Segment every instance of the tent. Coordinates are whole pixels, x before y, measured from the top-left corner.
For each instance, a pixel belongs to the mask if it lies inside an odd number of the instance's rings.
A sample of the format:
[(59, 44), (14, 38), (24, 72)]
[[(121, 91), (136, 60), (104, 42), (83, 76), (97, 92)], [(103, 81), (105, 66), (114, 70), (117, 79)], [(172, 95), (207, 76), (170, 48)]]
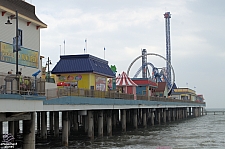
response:
[(119, 75), (116, 79), (116, 85), (117, 89), (123, 93), (130, 94), (134, 94), (135, 100), (136, 98), (136, 86), (139, 86), (133, 82), (127, 75), (125, 72), (121, 72), (123, 73)]

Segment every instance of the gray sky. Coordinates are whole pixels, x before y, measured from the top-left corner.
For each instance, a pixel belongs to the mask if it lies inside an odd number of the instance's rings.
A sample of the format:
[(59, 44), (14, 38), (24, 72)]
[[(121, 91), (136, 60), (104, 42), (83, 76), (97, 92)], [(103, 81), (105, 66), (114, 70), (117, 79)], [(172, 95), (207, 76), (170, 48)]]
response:
[[(225, 0), (159, 0), (155, 1), (145, 0), (97, 0), (93, 1), (81, 0), (48, 1), (40, 0), (26, 0), (36, 6), (36, 14), (42, 21), (48, 25), (48, 29), (41, 29), (41, 54), (47, 58), (49, 56), (53, 63), (51, 70), (59, 60), (60, 48), (61, 44), (61, 54), (64, 55), (64, 45), (63, 41), (65, 40), (65, 54), (84, 54), (85, 40), (87, 38), (87, 53), (104, 59), (104, 47), (106, 48), (105, 55), (105, 59), (109, 61), (109, 65), (116, 65), (119, 73), (126, 72), (130, 64), (135, 58), (141, 54), (141, 49), (147, 49), (147, 53), (156, 53), (166, 57), (165, 40), (165, 20), (163, 14), (168, 11), (172, 13), (171, 24), (171, 45), (172, 65), (175, 71), (175, 81), (178, 87), (188, 87), (197, 91), (197, 94), (203, 94), (208, 108), (225, 108), (225, 98), (224, 83), (225, 69), (224, 65), (225, 53), (225, 29)], [(165, 67), (165, 60), (152, 56), (148, 56), (148, 62), (152, 63), (157, 67)], [(132, 66), (129, 77), (133, 77), (136, 72), (141, 65), (141, 59)]]

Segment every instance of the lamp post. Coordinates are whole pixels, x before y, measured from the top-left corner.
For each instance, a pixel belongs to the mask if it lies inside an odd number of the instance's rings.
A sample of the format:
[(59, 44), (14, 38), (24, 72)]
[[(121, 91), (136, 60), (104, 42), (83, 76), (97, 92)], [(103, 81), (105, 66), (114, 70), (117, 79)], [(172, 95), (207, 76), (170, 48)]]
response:
[(48, 59), (46, 63), (46, 64), (48, 67), (48, 71), (47, 82), (49, 82), (50, 76), (50, 74), (49, 65), (52, 64), (50, 58), (49, 60), (49, 56)]
[(9, 16), (7, 22), (4, 24), (12, 24), (9, 19), (11, 18), (12, 19), (16, 19), (16, 50), (15, 48), (16, 56), (16, 74), (17, 76), (19, 72), (18, 71), (18, 13), (16, 9), (16, 16), (13, 15)]
[(17, 83), (17, 87), (19, 87), (19, 83), (18, 74), (19, 74), (18, 69), (18, 49), (19, 51), (18, 46), (18, 13), (16, 9), (15, 13), (16, 13), (15, 17), (14, 15), (9, 16), (7, 22), (4, 24), (12, 24), (9, 19), (16, 19), (16, 50), (15, 48), (16, 56), (16, 71)]

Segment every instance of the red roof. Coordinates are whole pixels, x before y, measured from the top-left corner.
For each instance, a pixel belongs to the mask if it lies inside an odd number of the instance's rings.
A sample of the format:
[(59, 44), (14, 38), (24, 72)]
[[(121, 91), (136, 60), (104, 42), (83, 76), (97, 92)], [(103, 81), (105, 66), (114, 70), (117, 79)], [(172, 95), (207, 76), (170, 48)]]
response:
[(116, 78), (116, 86), (137, 86), (137, 84), (136, 84), (129, 78), (125, 72), (124, 72)]
[(157, 83), (152, 81), (148, 79), (143, 79), (133, 80), (135, 79), (131, 80), (138, 85), (143, 85), (148, 86), (157, 87), (158, 86)]

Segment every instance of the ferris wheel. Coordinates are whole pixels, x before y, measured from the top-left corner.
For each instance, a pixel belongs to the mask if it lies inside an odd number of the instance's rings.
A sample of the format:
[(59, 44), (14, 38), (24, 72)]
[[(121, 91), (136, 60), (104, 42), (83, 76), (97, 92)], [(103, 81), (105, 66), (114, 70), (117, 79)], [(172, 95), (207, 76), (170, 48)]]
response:
[[(128, 68), (127, 73), (128, 77), (129, 75), (129, 73), (132, 66), (138, 59), (142, 58), (142, 62), (144, 58), (144, 63), (143, 61), (142, 65), (135, 74), (134, 77), (134, 78), (138, 78), (136, 77), (140, 74), (141, 70), (143, 74), (142, 77), (146, 78), (151, 79), (157, 82), (167, 82), (168, 92), (169, 94), (172, 90), (173, 86), (175, 82), (175, 74), (174, 70), (172, 66), (167, 60), (167, 59), (160, 55), (155, 53), (141, 53), (143, 54), (139, 56), (133, 60)], [(147, 58), (148, 55), (155, 56), (156, 56), (161, 58), (167, 62), (172, 70), (172, 77), (171, 83), (168, 78), (166, 69), (165, 67), (161, 68), (159, 68), (155, 67), (152, 63), (148, 62), (146, 62)], [(152, 69), (151, 69), (147, 66), (151, 66)], [(152, 73), (150, 73), (150, 70), (152, 70)], [(161, 69), (161, 71), (158, 70)]]

